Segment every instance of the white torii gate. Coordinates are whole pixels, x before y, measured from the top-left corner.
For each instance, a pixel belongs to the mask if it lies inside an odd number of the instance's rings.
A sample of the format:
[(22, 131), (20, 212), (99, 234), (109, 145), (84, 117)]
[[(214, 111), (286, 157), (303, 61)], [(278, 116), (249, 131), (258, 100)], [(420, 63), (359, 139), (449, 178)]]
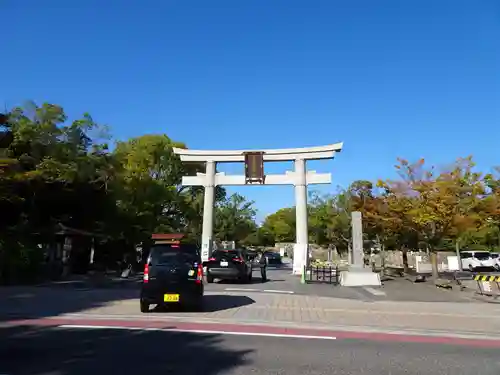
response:
[[(180, 156), (181, 162), (203, 162), (207, 165), (205, 173), (199, 173), (195, 176), (183, 176), (181, 185), (188, 186), (204, 186), (204, 200), (202, 242), (202, 260), (206, 261), (211, 256), (213, 241), (214, 204), (215, 186), (220, 185), (231, 185), (239, 186), (251, 184), (280, 185), (295, 185), (296, 219), (296, 243), (294, 247), (293, 268), (293, 274), (302, 274), (303, 266), (307, 264), (308, 252), (307, 185), (314, 184), (331, 184), (331, 173), (318, 173), (306, 170), (306, 160), (333, 159), (336, 153), (342, 151), (343, 143), (338, 143), (324, 146), (286, 149), (250, 150), (193, 150), (177, 148), (173, 149), (174, 153)], [(262, 162), (294, 161), (294, 171), (288, 171), (283, 175), (264, 175), (262, 180), (257, 182), (248, 180), (247, 176), (241, 175), (228, 175), (216, 172), (216, 164), (227, 162), (246, 162), (246, 154), (261, 154)]]

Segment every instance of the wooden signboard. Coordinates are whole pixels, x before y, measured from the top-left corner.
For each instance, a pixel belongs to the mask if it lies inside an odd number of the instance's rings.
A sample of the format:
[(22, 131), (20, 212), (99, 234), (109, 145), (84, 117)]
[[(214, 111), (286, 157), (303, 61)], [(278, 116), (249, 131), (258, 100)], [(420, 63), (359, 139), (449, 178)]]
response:
[(244, 154), (245, 158), (245, 183), (254, 183), (263, 184), (265, 178), (264, 171), (263, 152), (247, 152)]

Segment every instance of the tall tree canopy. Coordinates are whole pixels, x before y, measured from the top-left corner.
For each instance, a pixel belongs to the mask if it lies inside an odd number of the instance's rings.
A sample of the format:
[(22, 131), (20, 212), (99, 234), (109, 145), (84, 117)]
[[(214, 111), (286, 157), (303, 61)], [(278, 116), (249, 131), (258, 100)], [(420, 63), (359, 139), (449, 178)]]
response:
[[(187, 147), (184, 143), (171, 140), (167, 135), (144, 135), (116, 143), (111, 152), (107, 143), (110, 139), (106, 127), (98, 125), (88, 113), (76, 120), (69, 120), (62, 107), (47, 103), (41, 104), (29, 103), (25, 106), (13, 109), (3, 117), (3, 122), (12, 139), (2, 138), (0, 168), (0, 278), (4, 278), (22, 265), (27, 266), (32, 260), (31, 251), (39, 255), (38, 244), (52, 244), (62, 226), (98, 235), (112, 241), (120, 241), (123, 252), (150, 238), (153, 232), (184, 233), (193, 241), (199, 241), (202, 225), (203, 187), (181, 187), (181, 177), (185, 174), (196, 174), (204, 169), (203, 163), (183, 164), (173, 152), (173, 147)], [(257, 229), (254, 221), (255, 211), (253, 204), (238, 194), (227, 198), (224, 188), (218, 187), (216, 191), (216, 235), (222, 238), (241, 240)]]

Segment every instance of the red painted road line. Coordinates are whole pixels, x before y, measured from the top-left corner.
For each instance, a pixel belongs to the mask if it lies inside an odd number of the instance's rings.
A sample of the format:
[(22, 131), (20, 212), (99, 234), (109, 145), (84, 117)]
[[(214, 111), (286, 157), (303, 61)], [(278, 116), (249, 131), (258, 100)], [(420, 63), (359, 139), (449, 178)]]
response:
[(199, 331), (219, 333), (270, 335), (295, 337), (299, 336), (320, 338), (335, 337), (339, 339), (351, 339), (373, 341), (440, 344), (469, 346), (474, 347), (500, 347), (500, 339), (490, 338), (467, 338), (447, 336), (437, 336), (397, 333), (335, 331), (315, 329), (275, 327), (270, 326), (216, 323), (199, 323), (150, 320), (128, 320), (84, 319), (52, 318), (43, 318), (30, 320), (15, 320), (2, 323), (0, 327), (29, 326), (45, 326), (54, 327), (67, 325), (72, 326), (86, 326), (90, 328), (107, 327), (145, 329), (157, 329), (179, 331)]

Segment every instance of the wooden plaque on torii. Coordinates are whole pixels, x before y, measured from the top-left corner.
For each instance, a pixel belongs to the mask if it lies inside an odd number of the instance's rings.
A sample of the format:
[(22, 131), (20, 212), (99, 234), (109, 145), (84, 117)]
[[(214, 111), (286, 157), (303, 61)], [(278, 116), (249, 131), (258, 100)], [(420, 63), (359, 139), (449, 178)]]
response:
[(244, 152), (245, 160), (245, 184), (264, 184), (265, 180), (264, 167), (263, 152), (252, 151), (252, 152)]

